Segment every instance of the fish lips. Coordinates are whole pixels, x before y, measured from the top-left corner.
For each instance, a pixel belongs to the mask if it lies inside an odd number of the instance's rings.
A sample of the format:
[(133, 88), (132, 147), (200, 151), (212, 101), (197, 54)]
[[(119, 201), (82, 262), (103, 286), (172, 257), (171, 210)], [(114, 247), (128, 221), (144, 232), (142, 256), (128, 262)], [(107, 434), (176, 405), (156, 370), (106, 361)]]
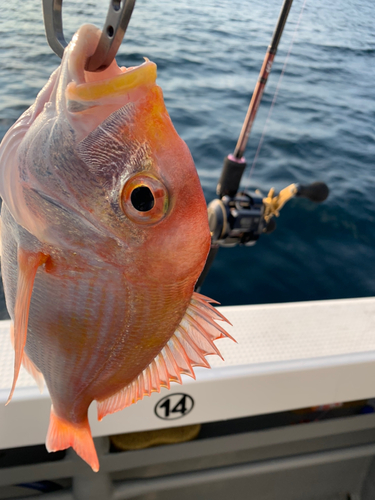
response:
[(57, 111), (65, 113), (76, 133), (77, 141), (82, 140), (103, 121), (114, 112), (129, 103), (135, 102), (146, 94), (155, 84), (157, 73), (156, 64), (145, 58), (145, 62), (139, 66), (133, 67), (119, 67), (115, 59), (105, 71), (95, 72), (89, 72), (84, 70), (87, 59), (93, 54), (100, 39), (101, 31), (93, 25), (83, 25), (77, 32), (64, 52), (56, 95), (55, 93)]

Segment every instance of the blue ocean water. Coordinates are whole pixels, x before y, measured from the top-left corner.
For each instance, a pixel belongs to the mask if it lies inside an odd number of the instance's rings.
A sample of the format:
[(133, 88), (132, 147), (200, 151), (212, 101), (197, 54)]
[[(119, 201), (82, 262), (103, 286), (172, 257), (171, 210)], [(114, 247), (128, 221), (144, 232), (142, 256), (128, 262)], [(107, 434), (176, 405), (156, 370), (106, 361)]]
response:
[[(375, 155), (375, 23), (372, 0), (314, 0), (307, 0), (294, 45), (258, 160), (250, 179), (245, 174), (244, 185), (267, 192), (271, 186), (278, 190), (293, 182), (306, 183), (321, 180), (329, 185), (331, 192), (326, 203), (316, 205), (306, 200), (292, 200), (283, 208), (274, 233), (262, 236), (255, 247), (221, 249), (201, 292), (227, 304), (248, 304), (368, 296), (375, 295), (375, 199), (374, 159)], [(177, 131), (188, 144), (196, 163), (207, 201), (213, 200), (224, 156), (233, 151), (281, 5), (281, 0), (208, 0), (201, 2), (194, 0), (137, 0), (133, 16), (118, 56), (119, 65), (139, 65), (145, 55), (158, 64), (158, 83), (163, 88), (166, 104)], [(29, 105), (59, 62), (47, 44), (44, 33), (40, 0), (13, 3), (2, 0), (0, 6), (0, 138)], [(251, 165), (302, 6), (302, 0), (295, 0), (249, 142), (246, 158)], [(105, 19), (107, 2), (100, 0), (64, 0), (63, 7), (65, 36), (68, 40), (82, 23), (89, 22), (101, 26)], [(4, 302), (1, 298), (0, 317), (6, 317)]]

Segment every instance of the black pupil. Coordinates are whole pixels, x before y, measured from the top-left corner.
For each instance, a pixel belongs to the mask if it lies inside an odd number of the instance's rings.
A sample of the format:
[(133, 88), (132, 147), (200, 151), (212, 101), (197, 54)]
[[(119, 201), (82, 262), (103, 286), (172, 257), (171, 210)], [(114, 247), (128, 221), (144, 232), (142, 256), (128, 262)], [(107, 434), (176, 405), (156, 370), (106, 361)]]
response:
[(134, 189), (131, 194), (131, 202), (134, 207), (137, 211), (146, 212), (150, 210), (154, 207), (154, 199), (153, 195), (151, 191), (147, 186), (141, 186)]

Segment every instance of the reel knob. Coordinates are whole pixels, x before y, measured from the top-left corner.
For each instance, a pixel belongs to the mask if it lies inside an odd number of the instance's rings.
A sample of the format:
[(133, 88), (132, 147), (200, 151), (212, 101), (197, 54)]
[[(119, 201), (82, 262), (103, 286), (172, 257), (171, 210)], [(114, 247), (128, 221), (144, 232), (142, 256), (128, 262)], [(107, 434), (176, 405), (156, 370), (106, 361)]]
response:
[(307, 198), (312, 201), (318, 203), (322, 202), (326, 200), (329, 194), (329, 188), (325, 183), (321, 182), (315, 182), (305, 186), (301, 185), (297, 185), (297, 191), (295, 195), (297, 197), (302, 197)]

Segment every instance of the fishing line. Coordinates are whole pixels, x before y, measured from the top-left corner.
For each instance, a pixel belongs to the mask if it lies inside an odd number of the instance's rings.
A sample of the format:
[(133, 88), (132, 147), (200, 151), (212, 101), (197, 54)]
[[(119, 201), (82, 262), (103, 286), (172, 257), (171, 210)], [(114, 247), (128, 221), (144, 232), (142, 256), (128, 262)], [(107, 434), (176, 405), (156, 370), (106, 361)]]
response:
[(248, 180), (251, 177), (261, 149), (267, 130), (268, 124), (272, 114), (273, 109), (277, 99), (279, 90), (286, 68), (296, 37), (299, 27), (302, 16), (307, 0), (304, 0), (299, 16), (293, 35), (291, 43), (283, 66), (276, 88), (272, 102), (269, 110), (263, 130), (258, 146), (253, 162), (248, 175)]

